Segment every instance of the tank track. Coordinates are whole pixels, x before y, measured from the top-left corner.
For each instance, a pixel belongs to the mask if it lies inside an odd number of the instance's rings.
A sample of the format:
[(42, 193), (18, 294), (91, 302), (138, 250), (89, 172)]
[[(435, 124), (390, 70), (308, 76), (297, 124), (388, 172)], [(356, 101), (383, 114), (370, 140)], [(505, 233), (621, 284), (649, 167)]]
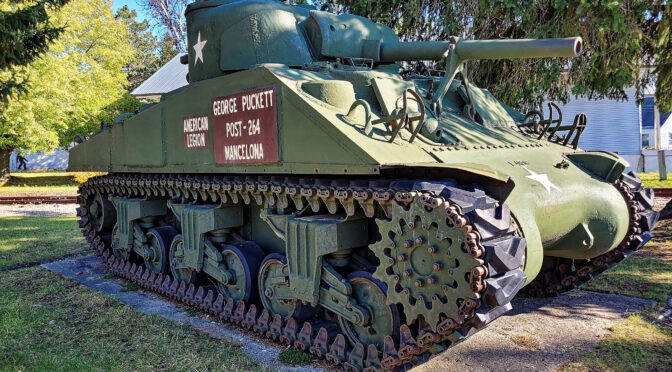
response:
[(658, 219), (659, 213), (653, 210), (654, 198), (653, 189), (644, 188), (642, 182), (634, 172), (623, 173), (614, 184), (627, 202), (630, 213), (630, 220), (629, 233), (621, 243), (613, 250), (589, 260), (576, 260), (553, 257), (545, 257), (540, 274), (521, 292), (534, 297), (552, 296), (576, 288), (631, 255), (645, 245), (652, 237), (651, 231)]
[[(469, 336), (511, 308), (510, 301), (526, 281), (521, 269), (526, 240), (515, 235), (516, 230), (507, 207), (499, 205), (478, 188), (472, 191), (456, 188), (454, 183), (379, 180), (357, 181), (250, 176), (242, 177), (220, 177), (214, 176), (114, 174), (93, 178), (81, 185), (78, 198), (79, 226), (92, 249), (109, 271), (143, 287), (211, 314), (221, 320), (254, 332), (271, 340), (296, 347), (350, 371), (404, 370), (427, 360), (431, 354), (440, 352)], [(160, 197), (198, 203), (214, 203), (227, 202), (288, 207), (291, 203), (298, 210), (309, 207), (318, 212), (323, 204), (330, 213), (336, 213), (340, 206), (351, 216), (359, 206), (368, 218), (382, 210), (389, 219), (393, 209), (409, 203), (419, 197), (428, 210), (445, 207), (447, 216), (458, 220), (470, 237), (465, 247), (480, 264), (471, 271), (470, 286), (475, 282), (473, 298), (462, 301), (460, 320), (445, 319), (435, 333), (423, 320), (401, 326), (399, 341), (386, 336), (382, 350), (371, 344), (366, 347), (359, 342), (352, 347), (333, 321), (315, 318), (308, 321), (273, 316), (259, 305), (225, 298), (210, 286), (200, 286), (174, 280), (170, 275), (158, 274), (145, 269), (144, 265), (115, 258), (110, 247), (110, 235), (98, 232), (86, 205), (95, 194), (135, 197)], [(417, 190), (419, 183), (424, 189)]]

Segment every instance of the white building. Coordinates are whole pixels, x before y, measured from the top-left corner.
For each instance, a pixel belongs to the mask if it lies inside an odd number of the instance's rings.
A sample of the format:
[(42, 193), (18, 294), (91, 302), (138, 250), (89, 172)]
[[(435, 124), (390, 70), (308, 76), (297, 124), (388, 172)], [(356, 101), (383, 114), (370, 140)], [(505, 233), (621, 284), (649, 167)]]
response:
[[(584, 150), (608, 151), (617, 153), (628, 161), (633, 169), (640, 163), (642, 144), (640, 107), (633, 98), (623, 101), (608, 99), (590, 100), (586, 98), (575, 98), (565, 105), (558, 103), (563, 115), (563, 125), (572, 125), (575, 115), (585, 112), (587, 121), (585, 129), (579, 140), (579, 147)], [(628, 97), (635, 97), (635, 88), (625, 89)]]

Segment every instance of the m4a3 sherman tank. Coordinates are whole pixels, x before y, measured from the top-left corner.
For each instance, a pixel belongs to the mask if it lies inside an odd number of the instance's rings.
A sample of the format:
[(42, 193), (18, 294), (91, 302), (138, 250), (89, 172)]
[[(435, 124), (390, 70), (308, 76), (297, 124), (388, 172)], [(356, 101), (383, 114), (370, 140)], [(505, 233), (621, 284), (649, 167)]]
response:
[[(458, 38), (437, 42), (401, 42), (390, 28), (359, 17), (267, 0), (199, 0), (187, 8), (189, 83), (70, 149), (70, 170), (108, 172), (81, 185), (78, 210), (82, 231), (108, 269), (147, 288), (192, 305), (275, 340), (295, 346), (353, 370), (403, 369), (464, 339), (511, 309), (511, 299), (523, 288), (536, 295), (553, 294), (571, 287), (646, 244), (658, 214), (652, 210), (653, 195), (633, 173), (624, 174), (627, 163), (614, 153), (581, 151), (576, 146), (586, 124), (585, 114), (577, 116), (572, 125), (562, 124), (560, 109), (553, 105), (547, 118), (538, 112), (520, 113), (466, 80), (469, 59), (571, 57), (581, 53), (582, 39), (464, 41)], [(446, 60), (442, 76), (400, 76), (400, 61)]]

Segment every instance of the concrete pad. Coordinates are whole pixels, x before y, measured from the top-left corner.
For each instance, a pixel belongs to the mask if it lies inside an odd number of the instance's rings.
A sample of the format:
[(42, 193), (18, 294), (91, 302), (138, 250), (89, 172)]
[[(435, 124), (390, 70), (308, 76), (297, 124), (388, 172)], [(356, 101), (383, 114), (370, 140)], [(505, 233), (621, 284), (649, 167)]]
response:
[(179, 324), (185, 324), (218, 339), (225, 339), (239, 346), (249, 357), (260, 365), (269, 367), (274, 370), (304, 372), (322, 371), (321, 369), (310, 367), (291, 367), (283, 365), (277, 358), (281, 351), (279, 348), (255, 341), (234, 327), (208, 321), (194, 316), (190, 316), (182, 309), (168, 302), (153, 296), (142, 290), (127, 292), (120, 292), (124, 286), (120, 280), (101, 278), (108, 273), (95, 255), (83, 258), (61, 261), (40, 265), (46, 268), (78, 282), (85, 286), (110, 296), (122, 303), (133, 307), (139, 311), (148, 314), (157, 315), (171, 320)]
[(574, 290), (553, 298), (544, 299), (528, 298), (518, 298), (513, 301), (513, 311), (499, 318), (488, 327), (461, 343), (440, 354), (412, 370), (416, 372), (460, 370), (479, 371), (519, 371), (523, 370), (546, 371), (556, 370), (559, 365), (593, 350), (611, 325), (646, 306), (653, 306), (656, 302), (611, 294), (605, 294), (578, 290)]

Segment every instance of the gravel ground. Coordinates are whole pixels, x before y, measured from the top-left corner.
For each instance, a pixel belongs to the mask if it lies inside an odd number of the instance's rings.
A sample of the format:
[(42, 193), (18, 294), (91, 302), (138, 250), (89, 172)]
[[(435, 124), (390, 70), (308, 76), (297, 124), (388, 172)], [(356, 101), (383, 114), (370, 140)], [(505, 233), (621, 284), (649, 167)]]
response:
[(30, 216), (53, 217), (72, 217), (76, 216), (76, 212), (77, 204), (30, 204), (20, 205), (16, 205), (0, 205), (0, 217), (17, 217)]

